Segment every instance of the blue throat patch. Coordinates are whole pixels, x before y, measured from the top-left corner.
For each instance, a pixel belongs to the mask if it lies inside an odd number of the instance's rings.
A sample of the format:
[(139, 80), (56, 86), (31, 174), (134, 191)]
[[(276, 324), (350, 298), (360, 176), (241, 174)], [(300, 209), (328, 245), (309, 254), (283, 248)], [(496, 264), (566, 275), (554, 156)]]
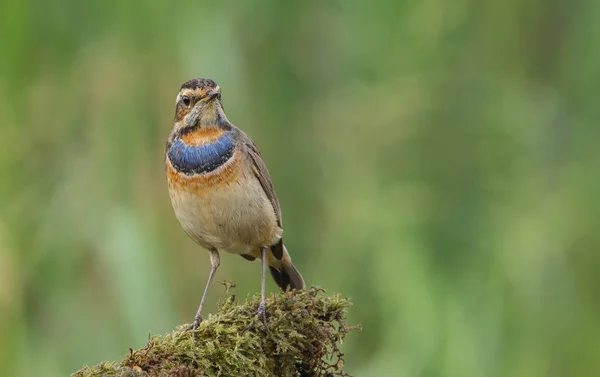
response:
[(168, 157), (171, 163), (176, 170), (188, 175), (205, 173), (213, 171), (222, 165), (233, 156), (235, 150), (235, 146), (231, 138), (229, 131), (212, 143), (198, 146), (191, 146), (187, 145), (180, 139), (176, 139), (168, 151)]

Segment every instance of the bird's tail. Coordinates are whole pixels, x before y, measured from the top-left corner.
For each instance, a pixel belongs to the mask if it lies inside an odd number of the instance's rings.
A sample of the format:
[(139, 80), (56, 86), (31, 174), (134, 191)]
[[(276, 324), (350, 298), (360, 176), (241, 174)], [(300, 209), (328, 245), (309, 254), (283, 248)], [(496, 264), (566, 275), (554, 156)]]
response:
[(293, 264), (287, 251), (284, 245), (284, 252), (281, 260), (277, 260), (273, 257), (269, 262), (269, 268), (272, 276), (277, 285), (284, 291), (288, 288), (297, 290), (305, 288), (305, 283), (303, 277)]

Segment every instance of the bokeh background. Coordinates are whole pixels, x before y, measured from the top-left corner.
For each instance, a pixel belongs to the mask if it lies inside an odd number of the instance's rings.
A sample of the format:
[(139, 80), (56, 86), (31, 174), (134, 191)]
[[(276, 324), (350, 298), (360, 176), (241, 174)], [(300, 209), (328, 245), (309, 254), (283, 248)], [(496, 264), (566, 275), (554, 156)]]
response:
[[(177, 88), (189, 78), (211, 77), (221, 86), (228, 117), (254, 138), (266, 159), (283, 208), (286, 244), (307, 282), (354, 299), (349, 322), (363, 325), (363, 332), (351, 334), (344, 345), (348, 371), (358, 376), (592, 376), (600, 371), (600, 154), (598, 150), (600, 110), (600, 3), (596, 1), (527, 0), (483, 1), (474, 0), (324, 1), (281, 2), (276, 0), (147, 2), (143, 1), (3, 0), (0, 11), (0, 376), (65, 376), (84, 365), (122, 357), (129, 349), (144, 345), (149, 333), (163, 333), (192, 320), (209, 270), (209, 256), (185, 236), (172, 212), (164, 178), (163, 147), (171, 125)], [(259, 264), (225, 254), (216, 279), (233, 279), (238, 297), (260, 291)], [(205, 313), (213, 312), (224, 288), (214, 284)]]

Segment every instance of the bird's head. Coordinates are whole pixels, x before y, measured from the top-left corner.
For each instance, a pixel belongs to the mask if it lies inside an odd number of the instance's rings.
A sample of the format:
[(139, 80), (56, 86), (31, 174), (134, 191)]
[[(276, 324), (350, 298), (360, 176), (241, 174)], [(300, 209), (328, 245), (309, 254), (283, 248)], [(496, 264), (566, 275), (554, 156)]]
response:
[(220, 127), (221, 123), (226, 123), (226, 119), (221, 102), (221, 92), (220, 88), (213, 80), (205, 78), (201, 78), (188, 81), (182, 85), (176, 99), (176, 108), (174, 120), (174, 127), (173, 131), (177, 132), (204, 127)]

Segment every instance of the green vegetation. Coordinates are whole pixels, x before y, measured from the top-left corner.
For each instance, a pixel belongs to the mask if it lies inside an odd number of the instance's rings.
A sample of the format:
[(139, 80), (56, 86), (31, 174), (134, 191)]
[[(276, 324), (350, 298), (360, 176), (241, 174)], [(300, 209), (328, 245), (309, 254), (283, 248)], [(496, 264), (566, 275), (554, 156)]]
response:
[(294, 291), (275, 295), (267, 301), (268, 330), (261, 321), (254, 321), (252, 326), (248, 327), (260, 301), (258, 296), (239, 304), (235, 302), (235, 296), (229, 295), (220, 301), (218, 312), (202, 322), (198, 330), (185, 332), (187, 325), (181, 326), (171, 334), (151, 337), (145, 347), (135, 351), (131, 349), (121, 363), (105, 362), (92, 367), (84, 367), (73, 377), (118, 376), (248, 376), (275, 377), (348, 375), (343, 372), (343, 355), (338, 348), (348, 332), (357, 328), (347, 326), (345, 318), (350, 302), (337, 296), (324, 296), (319, 294), (324, 290), (313, 288), (305, 291)]

